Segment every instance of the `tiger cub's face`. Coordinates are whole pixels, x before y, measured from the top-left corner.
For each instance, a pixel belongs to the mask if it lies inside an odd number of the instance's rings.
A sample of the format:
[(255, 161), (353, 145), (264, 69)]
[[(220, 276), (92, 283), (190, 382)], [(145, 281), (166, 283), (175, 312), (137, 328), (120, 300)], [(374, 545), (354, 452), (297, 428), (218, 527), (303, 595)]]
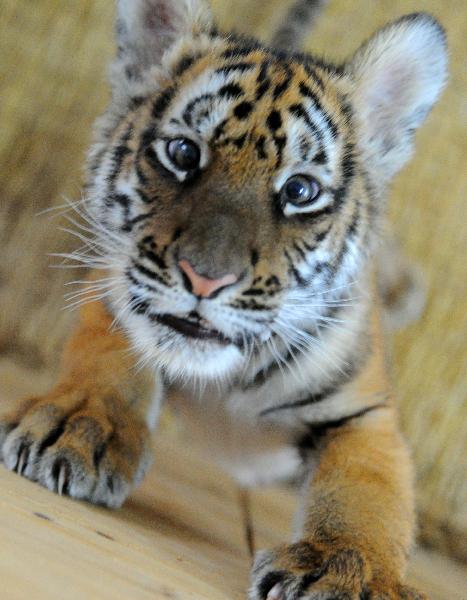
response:
[[(384, 187), (409, 154), (411, 133), (436, 98), (443, 79), (444, 64), (431, 66), (440, 81), (430, 97), (421, 83), (412, 79), (422, 66), (416, 60), (409, 70), (401, 60), (402, 73), (387, 73), (387, 64), (372, 65), (371, 54), (387, 53), (389, 62), (403, 54), (400, 45), (416, 26), (424, 44), (443, 46), (442, 32), (429, 17), (396, 23), (387, 42), (382, 35), (362, 49), (347, 67), (338, 69), (304, 57), (285, 56), (256, 44), (211, 32), (206, 11), (194, 0), (171, 2), (139, 0), (135, 3), (120, 2), (120, 52), (114, 67), (114, 101), (100, 128), (100, 137), (91, 154), (88, 205), (102, 259), (111, 272), (112, 307), (148, 363), (165, 367), (171, 375), (217, 378), (242, 369), (252, 347), (289, 339), (313, 327), (334, 309), (333, 302), (346, 295), (363, 269), (373, 246)], [(394, 48), (394, 32), (400, 37)]]

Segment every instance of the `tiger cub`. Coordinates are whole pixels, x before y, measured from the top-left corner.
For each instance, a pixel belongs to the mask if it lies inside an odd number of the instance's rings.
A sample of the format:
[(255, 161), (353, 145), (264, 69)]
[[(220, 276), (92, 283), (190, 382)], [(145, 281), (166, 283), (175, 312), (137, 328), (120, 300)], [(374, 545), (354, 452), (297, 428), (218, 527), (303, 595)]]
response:
[(167, 395), (193, 425), (193, 443), (203, 443), (244, 486), (293, 478), (302, 480), (302, 505), (292, 541), (258, 554), (251, 573), (250, 600), (423, 598), (402, 582), (414, 529), (412, 474), (407, 448), (399, 432), (393, 397), (386, 378), (375, 267), (385, 216), (385, 197), (389, 182), (411, 155), (414, 134), (437, 99), (446, 79), (447, 55), (444, 32), (434, 18), (424, 13), (405, 16), (381, 29), (344, 64), (337, 66), (293, 51), (293, 28), (285, 25), (279, 36), (281, 50), (215, 28), (208, 6), (201, 0), (118, 0), (118, 53), (111, 67), (112, 101), (96, 127), (96, 140), (90, 152), (85, 202), (75, 207), (88, 222), (79, 235), (86, 244), (72, 256), (95, 270), (82, 291), (80, 321), (65, 350), (60, 380), (49, 394), (1, 408), (0, 454), (6, 467), (59, 493), (113, 507), (119, 507), (150, 465), (150, 436)]

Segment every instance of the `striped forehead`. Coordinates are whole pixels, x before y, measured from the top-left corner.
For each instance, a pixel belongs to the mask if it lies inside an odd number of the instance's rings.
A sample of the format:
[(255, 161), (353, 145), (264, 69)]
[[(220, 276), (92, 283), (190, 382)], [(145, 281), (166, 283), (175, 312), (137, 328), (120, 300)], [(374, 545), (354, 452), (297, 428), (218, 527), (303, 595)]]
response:
[(210, 67), (182, 85), (166, 112), (161, 127), (164, 132), (172, 133), (187, 130), (206, 140), (211, 138), (215, 128), (229, 113), (235, 103), (244, 93), (240, 84), (234, 81), (233, 73), (229, 76), (216, 68)]
[(164, 113), (160, 128), (162, 135), (186, 135), (210, 144), (228, 128), (230, 135), (236, 130), (241, 137), (248, 136), (254, 143), (259, 158), (266, 158), (265, 145), (268, 140), (280, 145), (281, 163), (296, 164), (315, 162), (332, 169), (336, 159), (336, 141), (338, 137), (338, 130), (328, 109), (323, 106), (325, 100), (324, 87), (317, 84), (300, 64), (289, 64), (268, 60), (263, 56), (235, 58), (229, 61), (210, 63), (190, 76), (190, 72), (185, 74)]

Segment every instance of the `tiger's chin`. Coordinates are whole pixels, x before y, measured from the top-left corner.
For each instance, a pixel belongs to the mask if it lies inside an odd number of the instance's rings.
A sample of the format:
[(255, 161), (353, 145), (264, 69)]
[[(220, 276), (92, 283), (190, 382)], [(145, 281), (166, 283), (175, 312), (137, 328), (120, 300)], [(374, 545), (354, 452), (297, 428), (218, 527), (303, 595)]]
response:
[(213, 342), (194, 343), (189, 340), (184, 340), (181, 347), (170, 356), (164, 359), (164, 370), (168, 377), (186, 384), (197, 384), (201, 382), (207, 383), (212, 382), (228, 384), (242, 368), (245, 360), (239, 348), (233, 345), (227, 346), (221, 346)]
[(198, 327), (191, 321), (164, 314), (158, 317), (150, 326), (138, 319), (132, 319), (126, 325), (128, 333), (136, 350), (141, 357), (141, 363), (149, 368), (162, 369), (169, 380), (176, 381), (185, 384), (205, 382), (229, 382), (245, 365), (245, 354), (239, 342), (229, 338), (223, 333), (213, 329), (209, 329), (202, 324)]

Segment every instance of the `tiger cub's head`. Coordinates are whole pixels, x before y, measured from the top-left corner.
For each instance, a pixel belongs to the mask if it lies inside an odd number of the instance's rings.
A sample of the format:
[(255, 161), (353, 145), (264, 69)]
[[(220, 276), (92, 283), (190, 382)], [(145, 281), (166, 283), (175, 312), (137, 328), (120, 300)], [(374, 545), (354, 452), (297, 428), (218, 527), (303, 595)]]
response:
[(118, 55), (111, 68), (113, 96), (110, 108), (97, 126), (97, 141), (90, 154), (87, 208), (96, 235), (97, 265), (109, 268), (113, 310), (149, 363), (165, 367), (171, 375), (220, 377), (243, 368), (249, 349), (310, 328), (327, 314), (365, 269), (377, 235), (386, 185), (411, 154), (413, 135), (439, 95), (445, 79), (446, 57), (444, 32), (433, 18), (424, 14), (406, 16), (382, 29), (339, 68), (307, 56), (282, 53), (251, 40), (221, 33), (213, 25), (208, 7), (200, 0), (118, 0)]

